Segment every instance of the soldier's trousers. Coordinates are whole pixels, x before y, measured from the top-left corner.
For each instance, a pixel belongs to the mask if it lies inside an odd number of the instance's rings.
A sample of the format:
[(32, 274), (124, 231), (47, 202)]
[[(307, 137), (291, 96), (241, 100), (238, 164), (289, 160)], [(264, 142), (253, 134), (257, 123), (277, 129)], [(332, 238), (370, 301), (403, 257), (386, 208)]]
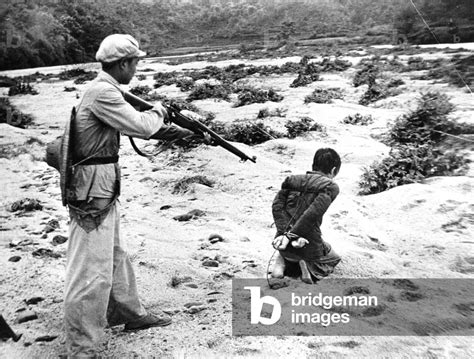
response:
[(84, 230), (75, 217), (71, 216), (65, 289), (65, 319), (66, 341), (68, 357), (75, 358), (89, 357), (94, 355), (97, 347), (103, 338), (104, 328), (108, 325), (116, 325), (135, 320), (147, 313), (141, 304), (138, 296), (134, 272), (127, 253), (121, 243), (119, 235), (119, 215), (118, 202), (114, 203), (97, 228), (90, 231)]

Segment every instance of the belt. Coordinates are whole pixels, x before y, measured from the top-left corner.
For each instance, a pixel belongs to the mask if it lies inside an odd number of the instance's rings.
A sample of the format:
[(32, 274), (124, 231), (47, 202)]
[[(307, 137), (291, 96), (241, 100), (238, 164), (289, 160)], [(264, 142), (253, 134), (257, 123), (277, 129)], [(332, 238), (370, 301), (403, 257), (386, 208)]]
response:
[(97, 165), (104, 164), (117, 163), (119, 159), (118, 155), (114, 156), (104, 157), (95, 157), (80, 161), (78, 161), (76, 165), (82, 165), (80, 166), (89, 165)]

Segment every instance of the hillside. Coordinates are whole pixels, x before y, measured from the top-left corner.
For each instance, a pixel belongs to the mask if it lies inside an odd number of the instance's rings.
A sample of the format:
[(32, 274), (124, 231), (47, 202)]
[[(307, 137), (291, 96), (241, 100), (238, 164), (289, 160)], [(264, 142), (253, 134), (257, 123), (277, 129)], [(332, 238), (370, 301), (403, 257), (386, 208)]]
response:
[[(0, 70), (89, 62), (94, 60), (95, 52), (101, 40), (107, 35), (113, 33), (129, 33), (134, 35), (152, 56), (173, 48), (187, 46), (209, 46), (229, 44), (241, 44), (247, 46), (263, 46), (270, 41), (282, 44), (291, 40), (343, 37), (351, 38), (358, 36), (358, 43), (390, 43), (398, 40), (394, 35), (394, 29), (404, 36), (408, 36), (412, 43), (435, 41), (423, 32), (424, 24), (408, 0), (312, 1), (209, 1), (178, 1), (174, 4), (166, 1), (143, 1), (107, 0), (105, 7), (100, 1), (77, 0), (73, 2), (36, 0), (25, 2), (9, 0), (0, 4), (0, 43)], [(428, 23), (444, 25), (438, 28), (443, 41), (452, 41), (448, 24), (450, 18), (454, 19), (460, 41), (465, 42), (474, 40), (474, 30), (469, 26), (474, 18), (473, 1), (465, 0), (449, 1), (445, 0), (429, 1), (416, 0), (418, 5)]]

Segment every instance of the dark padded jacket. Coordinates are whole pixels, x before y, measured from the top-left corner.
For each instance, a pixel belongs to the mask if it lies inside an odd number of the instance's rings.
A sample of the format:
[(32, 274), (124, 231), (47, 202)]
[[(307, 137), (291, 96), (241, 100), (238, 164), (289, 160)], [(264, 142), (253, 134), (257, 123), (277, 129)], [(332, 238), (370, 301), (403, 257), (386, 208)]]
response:
[(277, 194), (273, 202), (272, 210), (275, 223), (277, 230), (276, 237), (290, 231), (295, 234), (308, 240), (308, 244), (302, 248), (298, 249), (294, 248), (289, 244), (286, 250), (281, 252), (284, 257), (286, 253), (289, 257), (299, 257), (306, 260), (315, 260), (326, 254), (327, 248), (322, 239), (320, 228), (324, 214), (339, 193), (339, 187), (334, 181), (321, 172), (309, 172), (304, 175), (295, 175), (287, 177), (283, 183), (281, 189)]

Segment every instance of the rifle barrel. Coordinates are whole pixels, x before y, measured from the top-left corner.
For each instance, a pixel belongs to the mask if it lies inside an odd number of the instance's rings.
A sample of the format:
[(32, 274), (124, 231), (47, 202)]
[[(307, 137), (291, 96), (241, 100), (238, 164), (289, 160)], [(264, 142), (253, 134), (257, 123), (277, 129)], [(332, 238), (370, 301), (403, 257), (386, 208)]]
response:
[[(171, 106), (164, 106), (176, 116), (170, 116), (171, 120), (181, 127), (186, 128), (194, 132), (199, 131), (200, 134), (207, 132), (215, 141), (218, 145), (238, 156), (244, 161), (249, 160), (256, 163), (256, 156), (250, 157), (243, 152), (228, 142), (218, 134), (197, 120), (190, 118), (181, 114), (178, 109)], [(142, 111), (148, 110), (154, 107), (154, 105), (128, 92), (124, 92), (123, 96), (125, 100), (135, 107), (138, 107)]]

